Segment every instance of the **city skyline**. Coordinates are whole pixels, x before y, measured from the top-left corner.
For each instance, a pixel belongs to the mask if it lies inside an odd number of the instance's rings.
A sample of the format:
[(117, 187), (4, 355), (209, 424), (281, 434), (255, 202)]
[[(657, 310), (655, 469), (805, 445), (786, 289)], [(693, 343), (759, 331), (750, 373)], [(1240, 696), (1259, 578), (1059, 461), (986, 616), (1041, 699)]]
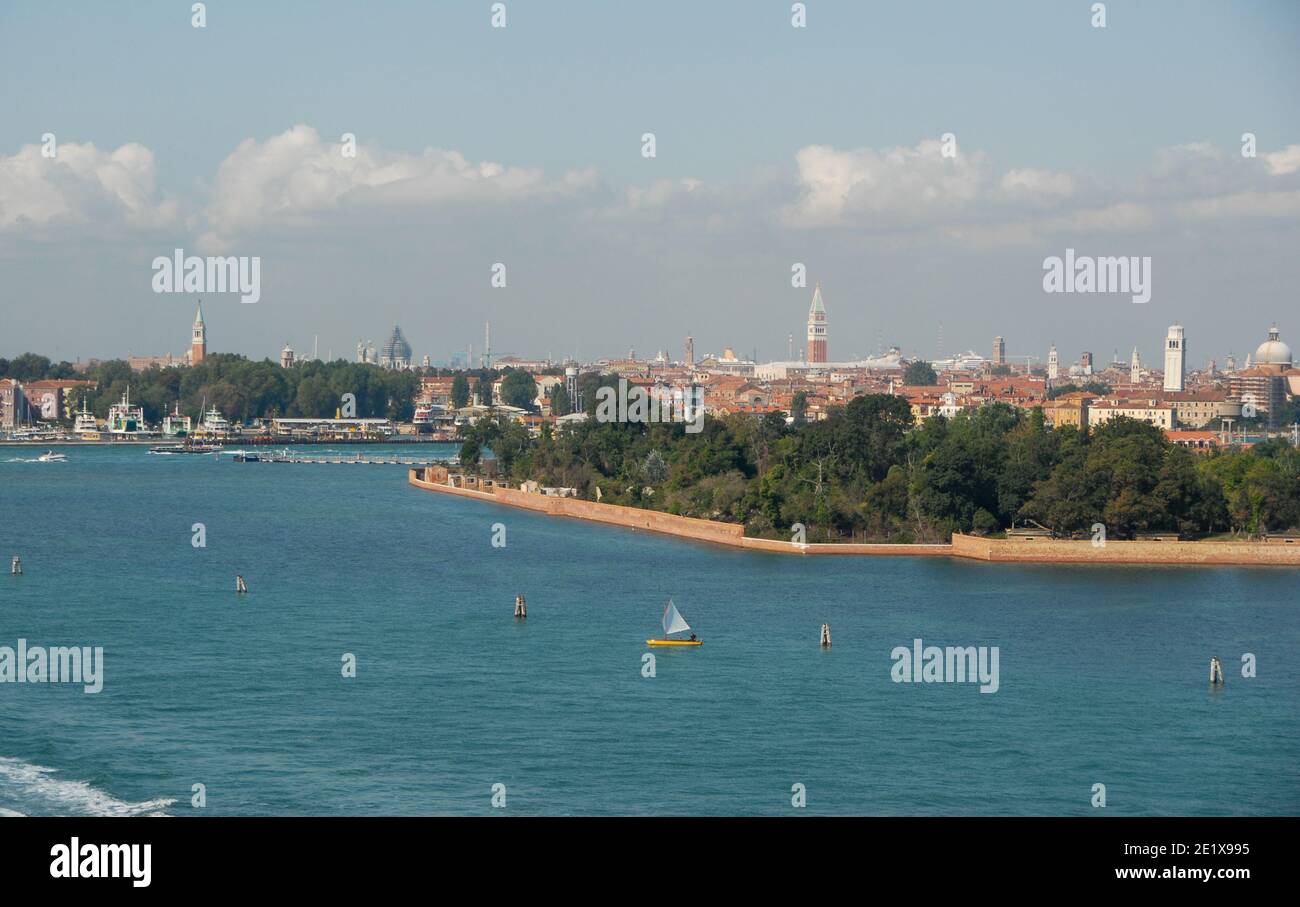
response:
[[(284, 352), (290, 352), (290, 364), (316, 360), (369, 362), (385, 368), (414, 369), (425, 367), (472, 369), (495, 366), (498, 361), (550, 362), (556, 366), (569, 362), (585, 364), (634, 358), (649, 363), (661, 357), (672, 363), (693, 363), (697, 357), (694, 337), (688, 334), (678, 348), (665, 345), (639, 352), (632, 346), (626, 356), (613, 349), (584, 359), (564, 354), (491, 351), (491, 362), (484, 361), (485, 347), (468, 346), (447, 351), (445, 356), (415, 349), (406, 339), (400, 323), (387, 330), (388, 342), (379, 346), (373, 340), (358, 340), (353, 351), (345, 349), (336, 355), (331, 348), (321, 357), (318, 337), (301, 346), (288, 339), (277, 347), (275, 355), (251, 356), (241, 349), (212, 350), (284, 363)], [(1057, 344), (1051, 343), (1043, 354), (1008, 354), (1004, 335), (991, 337), (990, 349), (962, 345), (927, 356), (887, 345), (881, 352), (897, 349), (904, 360), (955, 364), (977, 356), (993, 367), (1005, 365), (1024, 370), (1041, 369), (1051, 378), (1055, 366), (1066, 376), (1076, 366), (1101, 369), (1126, 365), (1120, 346), (1113, 346), (1111, 360), (1082, 347), (1062, 359)], [(1182, 324), (1170, 324), (1161, 340), (1164, 367), (1140, 364), (1161, 362), (1160, 357), (1145, 358), (1141, 343), (1132, 347), (1127, 362), (1134, 368), (1168, 375), (1174, 348), (1170, 345), (1177, 331), (1177, 372), (1181, 373), (1205, 371), (1211, 364), (1220, 371), (1247, 367), (1260, 335), (1266, 340), (1282, 331), (1275, 320), (1241, 351), (1232, 349), (1216, 354), (1207, 352), (1190, 359)], [(742, 346), (735, 359), (757, 363), (790, 361), (833, 366), (837, 363), (868, 362), (876, 357), (871, 351), (837, 358), (829, 355), (835, 332), (824, 306), (819, 282), (814, 286), (806, 320), (808, 341), (793, 359), (788, 356), (748, 357)], [(148, 353), (132, 350), (123, 353), (68, 361), (84, 363), (122, 359), (165, 367), (190, 365), (201, 361), (207, 353), (207, 330), (200, 297), (190, 334), (190, 349), (176, 356), (168, 349)], [(700, 348), (699, 357), (725, 358), (739, 348), (724, 343), (716, 348)], [(397, 340), (406, 351), (396, 357), (385, 349)], [(22, 350), (12, 354), (32, 353), (46, 356), (41, 350)], [(1181, 380), (1164, 390), (1182, 390)], [(490, 338), (490, 323), (484, 323), (485, 334)]]

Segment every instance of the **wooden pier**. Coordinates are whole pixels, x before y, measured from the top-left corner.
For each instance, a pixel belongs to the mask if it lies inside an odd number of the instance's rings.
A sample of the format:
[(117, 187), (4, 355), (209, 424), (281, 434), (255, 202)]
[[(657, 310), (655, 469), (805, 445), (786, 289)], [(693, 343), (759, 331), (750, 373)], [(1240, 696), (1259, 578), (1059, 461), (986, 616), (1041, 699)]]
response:
[(316, 464), (359, 465), (382, 465), (416, 467), (422, 467), (434, 465), (455, 465), (455, 460), (433, 460), (416, 457), (388, 455), (374, 455), (368, 456), (359, 452), (352, 455), (305, 455), (290, 453), (275, 453), (264, 451), (257, 451), (252, 454), (256, 459), (241, 459), (248, 454), (234, 453), (236, 462)]

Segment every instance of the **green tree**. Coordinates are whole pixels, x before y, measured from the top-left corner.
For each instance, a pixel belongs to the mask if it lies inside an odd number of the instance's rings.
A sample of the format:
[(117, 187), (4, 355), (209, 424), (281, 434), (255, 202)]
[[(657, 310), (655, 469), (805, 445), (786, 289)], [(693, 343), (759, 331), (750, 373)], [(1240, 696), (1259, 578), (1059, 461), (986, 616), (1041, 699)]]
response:
[(806, 421), (807, 409), (807, 394), (803, 391), (798, 391), (793, 395), (791, 405), (791, 417), (794, 424), (801, 424)]
[(903, 383), (910, 386), (932, 386), (937, 384), (938, 377), (930, 362), (922, 360), (917, 360), (908, 364), (904, 372)]
[(510, 370), (502, 382), (501, 393), (502, 403), (511, 406), (531, 410), (535, 409), (534, 403), (537, 393), (537, 385), (531, 374), (524, 370)]
[(470, 387), (465, 373), (458, 373), (453, 380), (450, 392), (450, 398), (452, 406), (458, 409), (467, 406), (470, 398)]
[(569, 415), (572, 411), (572, 404), (569, 398), (568, 392), (564, 384), (558, 384), (553, 387), (550, 400), (550, 405), (551, 411), (554, 416), (560, 416)]
[(481, 461), (481, 445), (478, 440), (471, 438), (463, 442), (459, 451), (459, 461), (464, 470), (471, 473), (477, 472)]

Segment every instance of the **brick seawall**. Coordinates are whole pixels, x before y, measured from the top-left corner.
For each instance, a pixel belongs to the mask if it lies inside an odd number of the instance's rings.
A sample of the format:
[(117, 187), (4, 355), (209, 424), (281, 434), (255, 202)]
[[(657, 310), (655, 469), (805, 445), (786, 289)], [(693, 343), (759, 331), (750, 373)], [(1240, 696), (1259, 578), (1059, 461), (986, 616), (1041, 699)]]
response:
[(1247, 542), (1108, 541), (1103, 547), (1094, 547), (1090, 541), (992, 539), (961, 535), (954, 536), (951, 544), (822, 543), (801, 545), (776, 540), (745, 537), (743, 525), (681, 516), (639, 508), (533, 493), (473, 478), (460, 478), (462, 484), (452, 486), (444, 468), (410, 469), (408, 483), (424, 490), (487, 501), (552, 515), (643, 530), (749, 550), (801, 555), (916, 556), (956, 557), (990, 562), (1209, 565), (1255, 565), (1300, 567), (1300, 543)]

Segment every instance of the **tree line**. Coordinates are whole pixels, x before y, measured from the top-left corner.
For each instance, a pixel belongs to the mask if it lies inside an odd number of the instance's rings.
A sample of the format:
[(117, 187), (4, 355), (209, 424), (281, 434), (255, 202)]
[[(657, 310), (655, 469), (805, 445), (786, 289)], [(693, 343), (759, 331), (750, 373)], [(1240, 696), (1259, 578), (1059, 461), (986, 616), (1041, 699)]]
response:
[(0, 377), (26, 382), (48, 379), (87, 379), (98, 385), (76, 396), (77, 409), (82, 397), (93, 414), (104, 419), (110, 406), (119, 401), (129, 387), (132, 404), (143, 406), (146, 421), (157, 422), (179, 404), (180, 413), (197, 418), (203, 405), (215, 406), (225, 417), (237, 422), (276, 417), (332, 418), (343, 406), (344, 394), (354, 395), (356, 417), (410, 421), (420, 389), (420, 376), (454, 376), (451, 394), (453, 405), (463, 407), (471, 400), (469, 377), (477, 378), (480, 403), (493, 404), (492, 384), (503, 377), (500, 402), (534, 411), (537, 384), (527, 370), (485, 368), (467, 371), (431, 368), (395, 372), (362, 362), (306, 360), (286, 370), (267, 358), (257, 362), (236, 354), (212, 353), (196, 366), (152, 367), (136, 372), (125, 359), (99, 362), (82, 373), (66, 361), (57, 363), (37, 354), (25, 353), (11, 360), (0, 358)]
[(749, 535), (789, 539), (795, 523), (805, 524), (809, 541), (864, 540), (899, 542), (945, 541), (955, 532), (992, 534), (1029, 523), (1063, 536), (1089, 535), (1095, 522), (1105, 524), (1109, 538), (1127, 538), (1143, 532), (1175, 532), (1191, 536), (1225, 533), (1252, 535), (1300, 527), (1300, 452), (1281, 438), (1248, 447), (1199, 454), (1168, 441), (1160, 429), (1131, 419), (1115, 419), (1089, 432), (1070, 426), (1048, 428), (1040, 408), (1026, 411), (996, 402), (949, 419), (937, 415), (916, 426), (905, 398), (868, 394), (830, 411), (825, 420), (787, 424), (785, 414), (710, 416), (700, 434), (687, 434), (680, 424), (599, 423), (592, 420), (533, 438), (523, 427), (505, 420), (483, 420), (466, 429), (461, 461), (471, 470), (481, 468), (488, 450), (499, 473), (515, 481), (533, 479), (547, 485), (575, 487), (584, 498), (742, 524)]

